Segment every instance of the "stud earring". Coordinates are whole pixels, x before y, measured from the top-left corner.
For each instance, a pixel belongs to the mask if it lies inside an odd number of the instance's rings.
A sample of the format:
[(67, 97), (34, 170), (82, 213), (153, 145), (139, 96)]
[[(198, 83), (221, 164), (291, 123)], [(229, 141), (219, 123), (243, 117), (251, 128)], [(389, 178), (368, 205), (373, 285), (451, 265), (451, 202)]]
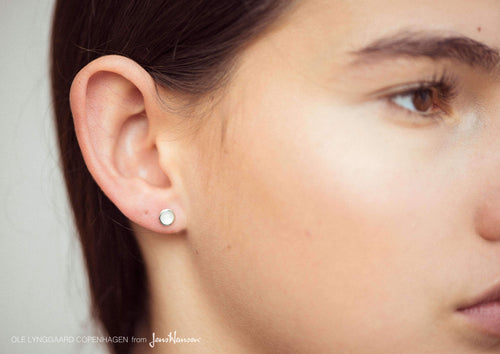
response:
[(162, 225), (168, 226), (172, 224), (174, 222), (175, 218), (174, 212), (170, 209), (165, 209), (160, 212), (159, 219)]

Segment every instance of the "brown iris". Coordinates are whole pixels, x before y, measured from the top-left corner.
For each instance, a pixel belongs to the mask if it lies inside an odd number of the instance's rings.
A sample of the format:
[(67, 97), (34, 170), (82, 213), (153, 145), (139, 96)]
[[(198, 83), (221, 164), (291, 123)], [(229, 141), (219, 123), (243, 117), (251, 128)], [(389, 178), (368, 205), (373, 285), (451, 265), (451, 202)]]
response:
[(414, 106), (417, 111), (426, 113), (427, 112), (433, 107), (434, 103), (434, 93), (432, 89), (421, 89), (414, 91), (412, 97), (412, 102)]

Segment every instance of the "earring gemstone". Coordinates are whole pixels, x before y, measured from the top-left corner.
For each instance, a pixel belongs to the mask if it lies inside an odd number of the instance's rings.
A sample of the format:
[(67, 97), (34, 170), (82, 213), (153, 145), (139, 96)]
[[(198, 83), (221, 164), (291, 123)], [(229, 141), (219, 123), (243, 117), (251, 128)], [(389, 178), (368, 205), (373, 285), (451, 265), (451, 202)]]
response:
[(160, 214), (159, 219), (162, 225), (168, 226), (172, 224), (174, 222), (175, 218), (174, 212), (170, 209), (165, 209), (160, 212)]

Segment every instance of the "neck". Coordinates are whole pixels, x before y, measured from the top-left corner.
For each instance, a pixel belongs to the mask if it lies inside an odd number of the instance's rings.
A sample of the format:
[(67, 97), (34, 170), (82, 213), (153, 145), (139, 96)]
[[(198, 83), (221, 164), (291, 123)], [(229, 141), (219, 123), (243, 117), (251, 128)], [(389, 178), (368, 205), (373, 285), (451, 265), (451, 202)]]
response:
[(247, 340), (232, 327), (229, 319), (221, 311), (217, 311), (217, 306), (209, 295), (209, 291), (203, 287), (196, 264), (196, 254), (189, 245), (185, 235), (153, 235), (140, 232), (136, 234), (144, 256), (148, 276), (149, 296), (149, 322), (144, 322), (139, 326), (137, 337), (146, 338), (146, 342), (136, 344), (134, 354), (150, 352), (152, 350), (159, 354), (166, 353), (205, 353), (222, 352), (255, 353), (255, 350), (251, 350)]

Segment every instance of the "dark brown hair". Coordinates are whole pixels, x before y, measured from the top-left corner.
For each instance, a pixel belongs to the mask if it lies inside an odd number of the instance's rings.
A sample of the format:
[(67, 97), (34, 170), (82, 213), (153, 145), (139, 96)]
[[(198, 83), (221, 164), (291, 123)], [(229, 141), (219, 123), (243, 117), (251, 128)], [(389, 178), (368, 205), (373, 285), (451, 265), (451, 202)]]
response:
[[(78, 71), (94, 59), (107, 54), (118, 54), (132, 59), (148, 71), (158, 85), (195, 97), (212, 90), (224, 80), (239, 49), (270, 26), (283, 11), (290, 1), (265, 0), (58, 0), (55, 5), (51, 37), (51, 73), (52, 93), (60, 152), (66, 185), (86, 263), (92, 303), (93, 316), (99, 321), (105, 334), (111, 336), (133, 336), (139, 321), (147, 318), (147, 304), (148, 298), (145, 268), (141, 253), (128, 221), (97, 185), (87, 169), (77, 142), (69, 101), (70, 86)], [(116, 343), (109, 347), (113, 353), (130, 353), (133, 343), (123, 344)]]

